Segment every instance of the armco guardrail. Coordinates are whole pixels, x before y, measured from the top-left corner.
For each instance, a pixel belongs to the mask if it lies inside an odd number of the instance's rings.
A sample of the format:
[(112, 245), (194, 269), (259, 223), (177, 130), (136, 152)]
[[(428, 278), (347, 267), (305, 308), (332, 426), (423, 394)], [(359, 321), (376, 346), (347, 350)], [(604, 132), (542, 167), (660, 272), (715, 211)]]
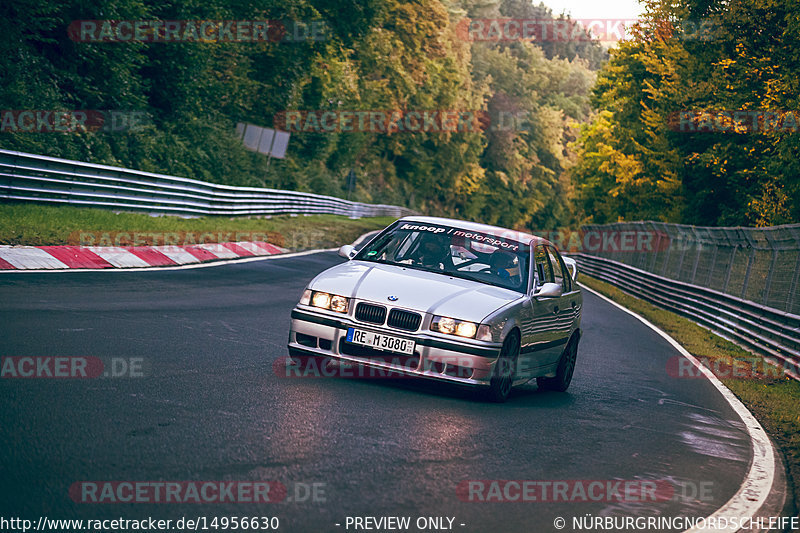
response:
[(579, 270), (593, 277), (610, 283), (635, 296), (682, 315), (764, 356), (780, 366), (793, 378), (800, 379), (800, 316), (767, 307), (760, 304), (707, 288), (667, 278), (612, 260), (583, 253), (570, 254), (578, 261)]
[(189, 216), (223, 215), (232, 216), (298, 214), (333, 214), (354, 217), (387, 216), (399, 217), (414, 213), (404, 207), (353, 202), (337, 198), (307, 193), (269, 189), (220, 185), (197, 180), (108, 166), (5, 150), (0, 150), (0, 199), (70, 204), (119, 210), (135, 210), (158, 214)]

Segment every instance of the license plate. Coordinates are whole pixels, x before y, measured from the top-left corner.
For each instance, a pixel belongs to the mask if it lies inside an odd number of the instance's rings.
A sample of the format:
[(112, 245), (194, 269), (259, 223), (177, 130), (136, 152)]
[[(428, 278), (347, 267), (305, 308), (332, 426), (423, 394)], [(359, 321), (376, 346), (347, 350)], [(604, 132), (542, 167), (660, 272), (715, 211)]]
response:
[(352, 328), (348, 328), (346, 341), (350, 343), (370, 347), (378, 350), (394, 352), (410, 355), (414, 353), (415, 345), (414, 341), (398, 337)]

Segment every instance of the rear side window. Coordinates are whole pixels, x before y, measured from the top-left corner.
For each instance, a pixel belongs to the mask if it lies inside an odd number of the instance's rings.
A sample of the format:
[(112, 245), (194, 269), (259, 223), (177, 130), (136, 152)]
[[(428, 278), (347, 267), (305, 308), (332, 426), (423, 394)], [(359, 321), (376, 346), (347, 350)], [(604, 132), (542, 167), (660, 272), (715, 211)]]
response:
[(537, 286), (550, 282), (551, 283), (555, 282), (553, 270), (548, 254), (543, 246), (539, 245), (535, 249), (536, 274), (537, 280)]
[(547, 251), (550, 261), (554, 269), (555, 283), (562, 285), (564, 293), (572, 291), (571, 277), (567, 268), (559, 254), (554, 248), (548, 246)]

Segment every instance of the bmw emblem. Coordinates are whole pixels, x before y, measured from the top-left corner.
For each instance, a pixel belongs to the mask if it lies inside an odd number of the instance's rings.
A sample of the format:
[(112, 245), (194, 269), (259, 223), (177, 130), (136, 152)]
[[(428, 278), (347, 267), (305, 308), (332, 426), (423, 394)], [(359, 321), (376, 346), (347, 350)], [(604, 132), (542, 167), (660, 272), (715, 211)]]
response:
[(391, 296), (388, 296), (388, 300), (394, 302), (398, 300), (398, 297), (393, 295), (389, 295)]

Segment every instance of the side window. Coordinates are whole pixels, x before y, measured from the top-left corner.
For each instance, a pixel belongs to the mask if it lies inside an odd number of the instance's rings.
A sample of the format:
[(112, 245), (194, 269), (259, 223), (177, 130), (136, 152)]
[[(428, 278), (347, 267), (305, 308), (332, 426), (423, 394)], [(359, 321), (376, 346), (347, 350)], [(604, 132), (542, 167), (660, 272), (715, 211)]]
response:
[(564, 292), (571, 292), (573, 289), (573, 281), (572, 276), (563, 259), (559, 253), (559, 259), (561, 266), (564, 278)]
[(542, 245), (536, 247), (535, 252), (535, 256), (537, 280), (537, 287), (547, 282), (554, 282), (554, 275), (548, 254)]
[(556, 250), (548, 246), (547, 249), (550, 259), (555, 271), (555, 283), (561, 284), (565, 293), (571, 291), (571, 277), (567, 268), (559, 254)]

